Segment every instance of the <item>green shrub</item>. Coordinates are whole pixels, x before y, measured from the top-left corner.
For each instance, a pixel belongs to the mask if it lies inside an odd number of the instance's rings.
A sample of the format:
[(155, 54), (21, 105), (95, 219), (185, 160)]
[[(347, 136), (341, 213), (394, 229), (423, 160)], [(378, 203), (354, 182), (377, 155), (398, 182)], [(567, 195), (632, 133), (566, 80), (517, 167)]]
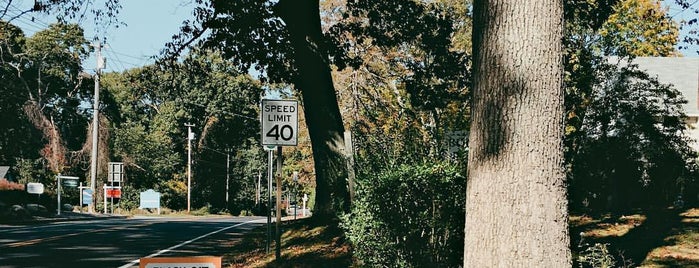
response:
[(615, 260), (613, 255), (609, 252), (608, 247), (609, 244), (603, 244), (597, 243), (593, 246), (591, 246), (582, 251), (578, 257), (578, 261), (581, 268), (587, 267), (602, 268), (606, 268), (615, 267)]
[(130, 184), (125, 184), (122, 188), (122, 194), (118, 204), (119, 208), (124, 209), (122, 210), (130, 211), (138, 208), (140, 204), (140, 193), (143, 190), (136, 189), (129, 185)]
[(410, 166), (402, 166), (396, 169), (386, 171), (377, 175), (358, 179), (356, 196), (351, 213), (342, 217), (342, 225), (353, 245), (355, 258), (360, 261), (360, 265), (372, 267), (456, 267), (462, 265), (463, 252), (465, 179), (454, 164), (444, 163)]

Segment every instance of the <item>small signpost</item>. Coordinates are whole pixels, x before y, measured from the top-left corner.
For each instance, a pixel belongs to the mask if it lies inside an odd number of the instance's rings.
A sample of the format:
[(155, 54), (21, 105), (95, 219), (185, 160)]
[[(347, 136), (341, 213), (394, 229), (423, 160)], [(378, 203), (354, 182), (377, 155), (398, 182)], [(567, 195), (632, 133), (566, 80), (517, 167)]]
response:
[(153, 190), (154, 189), (150, 189), (148, 190), (140, 193), (140, 200), (139, 209), (156, 208), (159, 215), (160, 213), (160, 193)]
[(111, 206), (111, 212), (114, 213), (113, 204), (113, 199), (115, 198), (120, 199), (121, 197), (121, 186), (107, 186), (106, 183), (103, 187), (104, 191), (104, 212), (106, 215), (107, 211), (107, 199), (108, 197), (111, 201), (112, 199)]
[[(105, 184), (104, 207), (105, 214), (107, 211), (107, 203), (106, 199), (109, 198), (111, 206), (111, 212), (114, 213), (114, 198), (121, 199), (121, 184), (124, 178), (124, 166), (123, 162), (108, 162), (108, 181), (111, 185), (107, 187)], [(115, 187), (115, 183), (117, 184)]]
[(82, 195), (81, 193), (82, 201), (82, 205), (88, 205), (92, 203), (93, 197), (93, 191), (91, 188), (87, 188), (86, 186), (86, 188), (82, 190)]
[(61, 209), (61, 190), (63, 184), (66, 187), (77, 187), (79, 178), (78, 177), (70, 176), (63, 176), (59, 174), (58, 173), (57, 177), (57, 215), (60, 215)]
[(41, 194), (45, 193), (44, 192), (44, 185), (41, 183), (27, 183), (25, 189), (26, 187), (26, 192), (29, 194), (36, 194), (37, 196), (37, 202), (39, 201)]
[[(298, 101), (294, 100), (283, 100), (261, 99), (261, 145), (266, 146), (277, 146), (277, 176), (276, 180), (277, 184), (276, 221), (277, 239), (275, 256), (279, 260), (281, 255), (280, 240), (281, 205), (280, 207), (281, 195), (281, 177), (282, 155), (282, 146), (296, 146), (298, 143)], [(269, 174), (268, 181), (269, 203), (272, 198), (271, 194), (272, 166), (273, 150), (269, 150)], [(268, 216), (268, 228), (267, 251), (269, 254), (269, 250), (271, 231), (271, 217), (269, 211)]]
[(303, 203), (302, 212), (304, 217), (306, 217), (306, 203), (309, 199), (308, 200), (308, 195), (306, 194), (304, 194), (304, 197), (302, 199)]
[(44, 185), (41, 183), (27, 183), (26, 188), (27, 193), (32, 194), (42, 194), (44, 191)]
[(119, 182), (119, 183), (123, 181), (124, 169), (124, 164), (121, 162), (109, 162), (108, 165), (108, 181), (111, 182)]

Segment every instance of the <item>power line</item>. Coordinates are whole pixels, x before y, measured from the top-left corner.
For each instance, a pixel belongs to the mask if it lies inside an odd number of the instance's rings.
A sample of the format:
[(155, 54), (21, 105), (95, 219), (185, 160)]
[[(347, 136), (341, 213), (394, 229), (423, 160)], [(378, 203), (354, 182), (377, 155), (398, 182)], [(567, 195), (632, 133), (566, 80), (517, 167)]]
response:
[(36, 32), (44, 30), (48, 28), (48, 25), (42, 25), (36, 22), (30, 20), (23, 17), (16, 17), (14, 13), (7, 13), (12, 16), (13, 16), (14, 20), (8, 20), (10, 23), (20, 27), (21, 28), (32, 30)]
[(670, 17), (673, 18), (682, 13), (691, 8), (696, 4), (699, 3), (699, 0), (695, 0), (694, 2), (690, 4), (687, 8), (683, 8), (679, 11)]
[(4, 15), (9, 15), (12, 17), (8, 20), (8, 22), (12, 21), (16, 19), (23, 19), (29, 22), (34, 24), (38, 24), (40, 27), (47, 28), (49, 27), (49, 24), (39, 19), (35, 16), (31, 16), (31, 19), (28, 19), (24, 16), (23, 15), (31, 13), (36, 11), (32, 9), (23, 10), (16, 6), (16, 3), (12, 3), (11, 5), (7, 6), (7, 11), (6, 9)]
[(116, 54), (120, 54), (119, 55), (134, 59), (138, 60), (142, 60), (146, 61), (151, 59), (151, 57), (149, 56), (145, 56), (137, 57), (139, 56), (134, 56), (127, 54), (116, 51), (112, 51)]
[[(216, 110), (216, 112), (220, 112), (226, 114), (241, 117), (257, 121), (260, 119), (248, 116), (235, 113), (222, 110)], [(205, 108), (209, 108), (207, 106), (200, 104), (192, 102), (190, 102), (185, 100), (184, 102), (188, 104), (189, 104)]]
[(205, 146), (201, 146), (201, 148), (205, 149), (218, 153), (222, 155), (228, 155), (228, 153), (222, 152), (215, 149), (210, 148)]

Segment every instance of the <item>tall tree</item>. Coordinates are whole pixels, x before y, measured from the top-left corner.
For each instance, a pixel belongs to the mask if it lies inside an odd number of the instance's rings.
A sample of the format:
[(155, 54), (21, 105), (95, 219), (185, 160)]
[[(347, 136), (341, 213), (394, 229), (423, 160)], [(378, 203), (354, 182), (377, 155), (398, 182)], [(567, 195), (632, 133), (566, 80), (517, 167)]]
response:
[[(80, 63), (87, 55), (87, 42), (84, 37), (82, 28), (75, 24), (68, 24), (56, 23), (28, 38), (24, 37), (21, 31), (9, 23), (2, 22), (0, 26), (4, 33), (0, 42), (0, 63), (5, 71), (12, 70), (13, 77), (6, 73), (8, 80), (7, 89), (14, 87), (13, 92), (7, 96), (13, 98), (16, 103), (22, 105), (23, 117), (27, 118), (37, 130), (41, 131), (46, 144), (41, 150), (41, 155), (47, 160), (49, 168), (56, 173), (61, 171), (66, 167), (68, 148), (62, 132), (76, 131), (84, 127), (84, 121), (78, 106), (80, 101), (84, 99), (88, 90), (82, 82), (82, 78), (78, 75), (81, 70)], [(80, 137), (79, 133), (74, 132), (73, 136)], [(80, 143), (73, 140), (74, 144)]]
[(567, 224), (567, 204), (563, 155), (563, 1), (523, 1), (501, 0), (490, 1), (476, 0), (474, 4), (473, 41), (473, 98), (468, 177), (466, 195), (466, 210), (464, 267), (571, 267), (571, 262)]
[(601, 39), (601, 49), (605, 55), (614, 55), (623, 56), (627, 55), (640, 56), (672, 56), (678, 54), (674, 46), (677, 44), (679, 36), (679, 26), (667, 15), (660, 2), (655, 0), (624, 0), (616, 3), (613, 9), (614, 11), (603, 25), (599, 32)]
[(618, 69), (616, 65), (608, 64), (600, 69), (581, 130), (584, 134), (579, 146), (574, 153), (573, 176), (569, 180), (571, 187), (571, 208), (576, 209), (585, 204), (590, 208), (600, 211), (624, 212), (632, 208), (671, 204), (677, 194), (681, 194), (682, 180), (694, 178), (696, 153), (691, 150), (689, 138), (685, 134), (687, 128), (682, 105), (687, 103), (680, 92), (668, 85), (661, 84), (653, 77), (640, 71), (636, 65), (624, 66)]
[[(326, 43), (322, 34), (318, 1), (311, 0), (295, 1), (290, 0), (272, 1), (241, 1), (197, 0), (200, 6), (195, 9), (196, 21), (184, 23), (181, 35), (169, 46), (171, 54), (176, 55), (206, 31), (211, 31), (201, 42), (204, 47), (221, 50), (224, 57), (233, 61), (244, 71), (253, 66), (264, 75), (265, 79), (272, 82), (291, 82), (300, 93), (309, 134), (311, 138), (316, 176), (316, 214), (318, 220), (333, 218), (337, 211), (346, 211), (349, 207), (349, 195), (346, 178), (347, 172), (342, 149), (344, 145), (344, 128), (332, 79)], [(228, 44), (224, 48), (221, 44)]]
[[(341, 13), (344, 23), (337, 27), (321, 24), (321, 15), (331, 14), (320, 10), (319, 1), (276, 1), (242, 1), (234, 2), (212, 1), (199, 1), (202, 5), (197, 11), (198, 21), (184, 25), (182, 37), (170, 47), (175, 52), (208, 29), (212, 32), (203, 42), (205, 46), (223, 50), (223, 54), (244, 69), (254, 66), (271, 81), (292, 83), (300, 93), (313, 149), (316, 178), (316, 217), (348, 209), (348, 196), (343, 147), (344, 126), (331, 73), (331, 63), (342, 69), (350, 65), (356, 68), (367, 56), (357, 51), (370, 49), (374, 55), (389, 54), (379, 68), (370, 68), (368, 75), (387, 74), (395, 79), (384, 77), (379, 83), (397, 91), (408, 92), (402, 98), (414, 100), (412, 105), (427, 110), (442, 111), (453, 95), (462, 95), (466, 68), (449, 68), (450, 65), (466, 66), (464, 54), (451, 51), (450, 42), (453, 26), (447, 11), (433, 7), (421, 1), (395, 1), (374, 5), (368, 1), (349, 1)], [(437, 116), (433, 115), (422, 125), (429, 125)], [(386, 65), (395, 65), (395, 70), (387, 70)], [(219, 47), (224, 42), (228, 47)]]

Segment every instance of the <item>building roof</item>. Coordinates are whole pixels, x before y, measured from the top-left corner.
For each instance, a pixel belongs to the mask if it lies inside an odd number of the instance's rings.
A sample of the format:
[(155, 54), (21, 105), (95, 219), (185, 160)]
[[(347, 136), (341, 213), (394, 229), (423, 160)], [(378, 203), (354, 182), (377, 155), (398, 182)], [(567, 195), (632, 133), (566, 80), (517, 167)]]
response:
[(640, 67), (638, 68), (645, 71), (652, 77), (657, 77), (659, 82), (674, 85), (683, 95), (687, 99), (688, 103), (684, 105), (685, 113), (689, 116), (699, 116), (699, 58), (695, 57), (638, 57), (632, 61)]

